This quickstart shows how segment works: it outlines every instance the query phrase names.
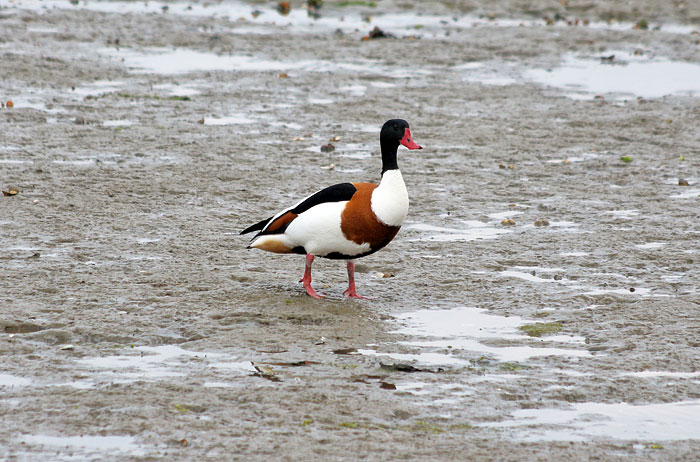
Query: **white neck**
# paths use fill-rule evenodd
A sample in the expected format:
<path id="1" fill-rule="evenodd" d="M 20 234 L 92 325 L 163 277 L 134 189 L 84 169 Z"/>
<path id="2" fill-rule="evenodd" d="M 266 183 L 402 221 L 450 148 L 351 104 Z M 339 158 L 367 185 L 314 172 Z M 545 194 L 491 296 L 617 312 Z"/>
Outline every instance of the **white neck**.
<path id="1" fill-rule="evenodd" d="M 371 199 L 371 207 L 377 218 L 386 225 L 393 226 L 401 226 L 408 212 L 409 206 L 409 200 L 407 190 L 401 173 L 397 168 L 384 172 L 382 179 L 378 187 L 373 191 Z"/>

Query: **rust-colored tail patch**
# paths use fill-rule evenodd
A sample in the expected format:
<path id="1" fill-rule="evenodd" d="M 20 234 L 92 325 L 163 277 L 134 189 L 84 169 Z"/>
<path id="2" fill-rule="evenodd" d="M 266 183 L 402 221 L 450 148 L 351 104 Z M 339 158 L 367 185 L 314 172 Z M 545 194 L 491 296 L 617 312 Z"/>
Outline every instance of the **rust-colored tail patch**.
<path id="1" fill-rule="evenodd" d="M 291 212 L 287 212 L 279 217 L 275 220 L 264 230 L 263 234 L 280 234 L 284 232 L 288 226 L 298 215 Z"/>
<path id="2" fill-rule="evenodd" d="M 341 230 L 346 238 L 360 245 L 368 243 L 373 252 L 385 246 L 394 238 L 401 227 L 390 226 L 380 222 L 374 213 L 371 208 L 371 197 L 373 192 L 377 185 L 370 183 L 353 183 L 357 191 L 346 205 L 341 215 Z"/>

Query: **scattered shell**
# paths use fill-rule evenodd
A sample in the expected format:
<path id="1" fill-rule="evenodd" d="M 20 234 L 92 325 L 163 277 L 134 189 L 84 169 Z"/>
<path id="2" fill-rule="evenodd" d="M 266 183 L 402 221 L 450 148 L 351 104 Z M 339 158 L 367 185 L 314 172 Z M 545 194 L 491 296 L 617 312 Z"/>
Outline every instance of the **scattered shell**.
<path id="1" fill-rule="evenodd" d="M 512 219 L 508 218 L 507 219 L 503 219 L 501 223 L 502 226 L 515 226 L 516 222 Z"/>
<path id="2" fill-rule="evenodd" d="M 332 142 L 337 142 L 341 140 L 341 137 L 339 136 L 335 136 L 331 137 L 329 141 Z"/>
<path id="3" fill-rule="evenodd" d="M 285 79 L 289 77 L 287 73 L 279 73 L 278 75 L 277 73 L 277 78 L 281 79 Z"/>
<path id="4" fill-rule="evenodd" d="M 678 185 L 681 186 L 689 186 L 689 182 L 685 179 L 681 178 L 678 181 Z"/>
<path id="5" fill-rule="evenodd" d="M 303 137 L 296 136 L 298 137 L 294 137 L 293 141 L 303 141 L 306 139 Z"/>
<path id="6" fill-rule="evenodd" d="M 14 104 L 13 101 L 10 100 L 5 103 L 7 108 L 13 108 Z"/>
<path id="7" fill-rule="evenodd" d="M 534 223 L 534 226 L 537 227 L 545 227 L 550 225 L 549 221 L 545 218 L 540 218 L 542 219 L 536 219 Z"/>
<path id="8" fill-rule="evenodd" d="M 2 192 L 4 196 L 13 196 L 18 194 L 18 189 L 14 187 L 10 187 L 8 191 L 4 191 L 4 189 Z"/>
<path id="9" fill-rule="evenodd" d="M 377 278 L 388 278 L 395 277 L 395 274 L 387 272 L 375 272 L 374 275 Z"/>
<path id="10" fill-rule="evenodd" d="M 335 150 L 335 146 L 331 143 L 327 143 L 329 144 L 322 145 L 320 149 L 321 152 L 326 153 L 332 152 Z"/>

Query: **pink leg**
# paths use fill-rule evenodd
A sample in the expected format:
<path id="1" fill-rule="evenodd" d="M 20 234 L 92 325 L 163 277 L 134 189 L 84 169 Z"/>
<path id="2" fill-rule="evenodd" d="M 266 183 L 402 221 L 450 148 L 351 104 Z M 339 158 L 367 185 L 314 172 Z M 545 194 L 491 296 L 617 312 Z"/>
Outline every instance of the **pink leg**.
<path id="1" fill-rule="evenodd" d="M 311 266 L 314 260 L 314 256 L 310 254 L 306 254 L 306 259 L 305 270 L 303 278 L 299 281 L 304 283 L 303 284 L 307 294 L 315 299 L 319 299 L 323 297 L 323 294 L 319 294 L 312 288 L 311 283 Z"/>
<path id="2" fill-rule="evenodd" d="M 343 294 L 349 298 L 367 299 L 370 297 L 365 297 L 360 295 L 356 293 L 355 278 L 354 280 L 355 265 L 354 261 L 348 259 L 347 265 L 348 279 L 349 283 L 348 288 Z"/>

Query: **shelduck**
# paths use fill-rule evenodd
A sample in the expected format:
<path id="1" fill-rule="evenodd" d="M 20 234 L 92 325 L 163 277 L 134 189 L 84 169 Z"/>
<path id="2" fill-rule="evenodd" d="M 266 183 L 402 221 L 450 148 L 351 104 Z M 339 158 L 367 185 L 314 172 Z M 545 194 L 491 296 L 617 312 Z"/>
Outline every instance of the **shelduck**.
<path id="1" fill-rule="evenodd" d="M 409 124 L 405 120 L 391 119 L 384 124 L 380 133 L 382 160 L 382 177 L 379 185 L 371 183 L 342 183 L 327 187 L 309 196 L 292 206 L 243 230 L 241 234 L 257 231 L 248 247 L 276 253 L 292 253 L 306 255 L 305 273 L 301 281 L 308 295 L 317 299 L 323 297 L 311 287 L 311 267 L 315 257 L 347 260 L 348 286 L 343 295 L 352 298 L 367 298 L 357 294 L 354 277 L 355 259 L 369 255 L 386 246 L 397 234 L 408 212 L 409 202 L 407 190 L 397 163 L 397 151 L 400 144 L 411 150 L 423 148 L 412 140 Z"/>

